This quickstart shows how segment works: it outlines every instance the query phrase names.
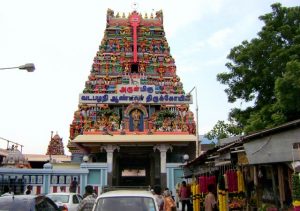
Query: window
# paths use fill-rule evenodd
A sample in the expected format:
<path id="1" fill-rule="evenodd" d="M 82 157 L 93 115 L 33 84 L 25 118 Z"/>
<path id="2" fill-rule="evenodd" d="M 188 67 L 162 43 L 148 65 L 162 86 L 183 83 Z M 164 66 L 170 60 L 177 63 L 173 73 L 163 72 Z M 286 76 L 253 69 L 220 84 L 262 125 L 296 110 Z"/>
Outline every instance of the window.
<path id="1" fill-rule="evenodd" d="M 78 204 L 79 202 L 79 201 L 76 195 L 73 195 L 73 204 Z"/>
<path id="2" fill-rule="evenodd" d="M 98 201 L 98 202 L 95 209 L 97 211 L 105 210 L 112 211 L 120 210 L 125 211 L 146 211 L 144 210 L 151 211 L 156 211 L 154 201 L 152 198 L 145 197 L 131 196 L 133 197 L 127 196 L 118 196 L 116 197 L 103 198 L 99 200 Z"/>
<path id="3" fill-rule="evenodd" d="M 69 201 L 69 195 L 54 195 L 48 194 L 47 196 L 52 200 L 55 202 L 59 202 L 57 201 L 64 203 L 68 203 Z"/>
<path id="4" fill-rule="evenodd" d="M 83 197 L 81 195 L 77 195 L 77 196 L 79 199 L 79 201 L 82 201 Z"/>
<path id="5" fill-rule="evenodd" d="M 36 211 L 56 211 L 57 209 L 55 204 L 53 204 L 53 202 L 46 198 L 45 198 L 42 200 L 38 202 L 40 203 L 36 204 Z"/>

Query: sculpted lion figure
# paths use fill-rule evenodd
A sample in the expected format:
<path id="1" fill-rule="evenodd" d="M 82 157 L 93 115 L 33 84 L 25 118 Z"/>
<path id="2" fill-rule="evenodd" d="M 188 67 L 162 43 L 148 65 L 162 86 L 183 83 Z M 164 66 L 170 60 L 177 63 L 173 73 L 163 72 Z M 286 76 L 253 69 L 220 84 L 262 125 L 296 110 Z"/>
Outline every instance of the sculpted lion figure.
<path id="1" fill-rule="evenodd" d="M 114 17 L 114 11 L 112 9 L 108 8 L 107 11 L 107 23 L 108 23 L 110 19 Z"/>
<path id="2" fill-rule="evenodd" d="M 156 17 L 154 17 L 158 19 L 162 22 L 160 23 L 163 23 L 163 14 L 162 10 L 160 10 L 156 12 Z"/>

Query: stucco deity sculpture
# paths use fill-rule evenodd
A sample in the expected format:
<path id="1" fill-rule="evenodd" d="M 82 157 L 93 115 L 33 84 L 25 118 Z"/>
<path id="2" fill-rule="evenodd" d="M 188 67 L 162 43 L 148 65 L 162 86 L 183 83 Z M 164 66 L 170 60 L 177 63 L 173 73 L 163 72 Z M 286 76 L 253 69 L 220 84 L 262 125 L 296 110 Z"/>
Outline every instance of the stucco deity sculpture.
<path id="1" fill-rule="evenodd" d="M 134 130 L 138 130 L 140 120 L 141 116 L 141 112 L 137 109 L 136 109 L 132 112 L 132 116 L 133 122 Z"/>

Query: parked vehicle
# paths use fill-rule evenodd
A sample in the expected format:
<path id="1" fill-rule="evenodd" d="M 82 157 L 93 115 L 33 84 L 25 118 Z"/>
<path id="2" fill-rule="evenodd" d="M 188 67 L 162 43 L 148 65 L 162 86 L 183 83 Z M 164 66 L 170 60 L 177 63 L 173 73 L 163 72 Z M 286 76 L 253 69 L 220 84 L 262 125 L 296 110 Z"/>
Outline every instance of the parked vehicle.
<path id="1" fill-rule="evenodd" d="M 80 194 L 72 193 L 67 193 L 62 192 L 58 193 L 50 193 L 45 196 L 49 197 L 52 200 L 64 211 L 76 211 L 78 206 L 82 199 L 82 196 L 78 195 Z"/>
<path id="2" fill-rule="evenodd" d="M 49 198 L 43 195 L 9 195 L 5 196 L 1 196 L 0 199 L 0 210 L 3 211 L 60 211 L 60 210 L 56 204 Z"/>
<path id="3" fill-rule="evenodd" d="M 153 195 L 150 191 L 142 190 L 116 190 L 114 191 L 109 191 L 100 195 L 96 200 L 95 204 L 93 208 L 93 211 L 157 211 L 159 210 L 155 199 Z"/>

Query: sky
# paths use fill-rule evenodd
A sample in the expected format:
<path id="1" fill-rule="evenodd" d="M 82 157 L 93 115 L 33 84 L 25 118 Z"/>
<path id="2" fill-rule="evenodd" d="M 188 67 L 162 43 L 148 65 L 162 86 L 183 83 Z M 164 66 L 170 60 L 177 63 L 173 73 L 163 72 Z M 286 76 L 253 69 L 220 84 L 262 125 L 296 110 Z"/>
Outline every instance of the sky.
<path id="1" fill-rule="evenodd" d="M 14 67 L 33 62 L 37 69 L 32 73 L 17 69 L 0 70 L 0 137 L 24 145 L 22 153 L 31 154 L 45 154 L 51 137 L 51 131 L 63 138 L 66 154 L 70 154 L 66 147 L 69 135 L 69 126 L 73 119 L 74 112 L 78 107 L 79 95 L 82 91 L 91 69 L 92 63 L 104 34 L 106 23 L 106 12 L 108 8 L 118 12 L 127 14 L 132 11 L 134 1 L 122 0 L 20 0 L 0 0 L 0 68 Z M 216 74 L 229 71 L 225 66 L 230 49 L 240 44 L 244 40 L 250 40 L 256 37 L 264 23 L 257 18 L 272 11 L 270 5 L 278 1 L 284 6 L 299 6 L 299 0 L 253 0 L 249 1 L 233 0 L 187 0 L 183 1 L 169 0 L 137 0 L 137 11 L 143 14 L 163 9 L 165 33 L 177 68 L 177 74 L 183 83 L 185 92 L 189 92 L 193 87 L 197 87 L 198 121 L 199 134 L 204 134 L 211 130 L 218 120 L 226 120 L 231 108 L 247 106 L 242 102 L 232 104 L 228 103 L 224 90 L 226 86 L 220 84 L 216 79 Z M 191 110 L 196 112 L 195 90 L 193 93 L 195 103 L 191 106 Z M 0 139 L 0 148 L 6 148 L 6 142 Z"/>

